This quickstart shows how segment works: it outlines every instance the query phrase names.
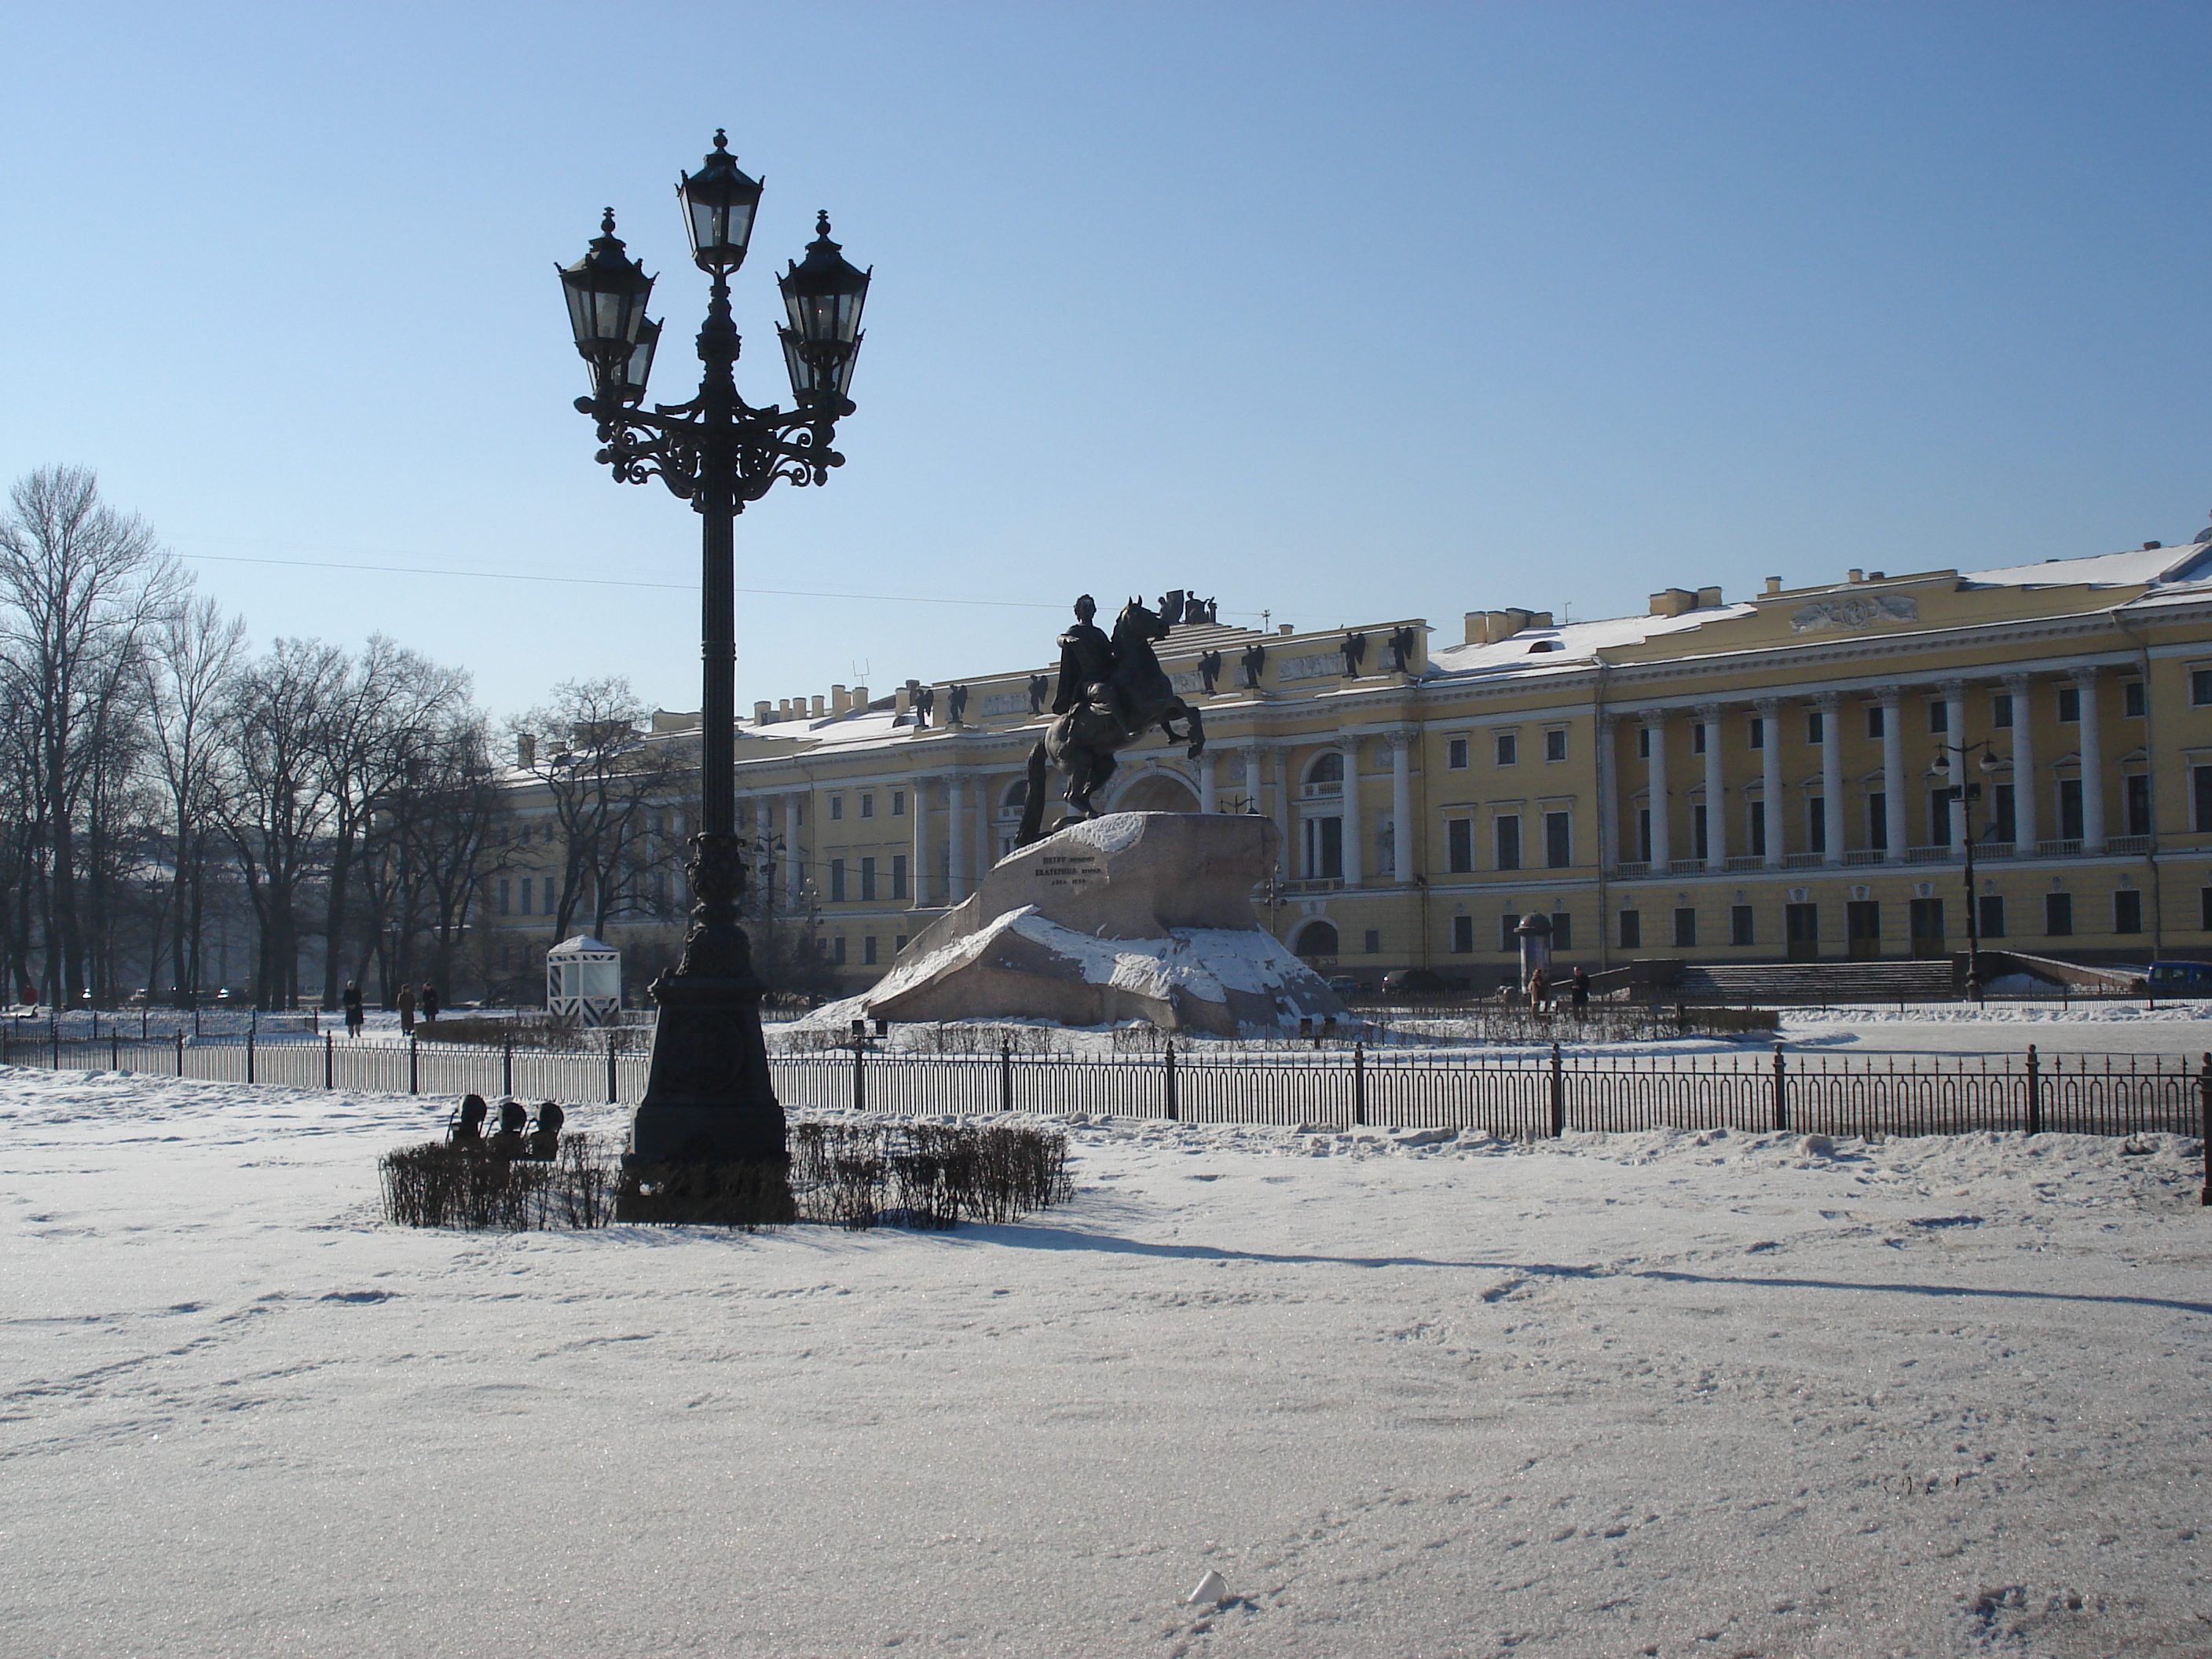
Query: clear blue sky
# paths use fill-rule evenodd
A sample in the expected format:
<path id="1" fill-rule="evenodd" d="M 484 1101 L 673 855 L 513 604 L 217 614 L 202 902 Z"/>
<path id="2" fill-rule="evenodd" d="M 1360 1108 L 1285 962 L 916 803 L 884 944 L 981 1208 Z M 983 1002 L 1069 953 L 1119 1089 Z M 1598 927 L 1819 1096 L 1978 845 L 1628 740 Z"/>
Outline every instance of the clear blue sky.
<path id="1" fill-rule="evenodd" d="M 618 488 L 597 468 L 552 268 L 579 255 L 605 203 L 661 283 L 660 398 L 688 396 L 704 282 L 686 262 L 671 186 L 720 124 L 769 193 L 736 299 L 749 396 L 778 398 L 772 278 L 826 206 L 851 257 L 877 271 L 842 471 L 825 490 L 777 491 L 739 520 L 740 586 L 895 597 L 741 599 L 740 702 L 1042 663 L 1067 599 L 1188 586 L 1303 626 L 1423 614 L 1455 639 L 1462 610 L 1513 604 L 1593 616 L 1640 610 L 1650 588 L 1994 563 L 2189 539 L 2212 504 L 2208 437 L 2208 9 L 2161 4 L 1109 4 L 1106 5 L 11 5 L 0 12 L 9 332 L 0 473 L 58 460 L 97 467 L 113 501 L 143 513 L 255 630 L 356 641 L 375 629 L 472 670 L 489 708 L 519 708 L 563 676 L 621 672 L 665 707 L 696 707 L 696 605 L 689 592 L 216 563 L 213 555 L 695 584 L 696 520 L 660 488 Z M 1016 603 L 922 606 L 896 595 Z"/>

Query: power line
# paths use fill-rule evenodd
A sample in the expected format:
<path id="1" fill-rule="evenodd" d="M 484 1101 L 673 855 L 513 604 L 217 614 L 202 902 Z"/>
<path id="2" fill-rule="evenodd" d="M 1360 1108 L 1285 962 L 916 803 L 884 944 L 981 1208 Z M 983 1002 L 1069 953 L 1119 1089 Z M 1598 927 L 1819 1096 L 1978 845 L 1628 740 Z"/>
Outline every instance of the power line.
<path id="1" fill-rule="evenodd" d="M 471 578 L 568 585 L 592 585 L 696 593 L 696 585 L 518 573 L 389 566 L 377 564 L 186 553 L 179 556 L 197 561 L 248 563 L 298 568 Z M 806 590 L 739 588 L 734 592 L 756 596 L 799 597 L 986 607 L 1060 610 L 1062 605 L 1039 602 L 1004 601 L 930 596 L 896 595 Z"/>

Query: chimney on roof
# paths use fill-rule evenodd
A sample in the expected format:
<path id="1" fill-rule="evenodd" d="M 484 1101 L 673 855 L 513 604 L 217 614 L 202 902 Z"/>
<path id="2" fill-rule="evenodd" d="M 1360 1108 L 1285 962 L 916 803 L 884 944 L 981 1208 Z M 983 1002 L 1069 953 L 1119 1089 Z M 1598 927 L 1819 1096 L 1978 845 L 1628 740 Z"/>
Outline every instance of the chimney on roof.
<path id="1" fill-rule="evenodd" d="M 870 700 L 868 688 L 863 685 L 852 688 L 849 704 L 850 713 L 863 714 L 867 711 Z"/>
<path id="2" fill-rule="evenodd" d="M 1698 596 L 1691 590 L 1672 587 L 1650 595 L 1649 614 L 1654 617 L 1673 617 L 1681 615 L 1697 607 Z"/>
<path id="3" fill-rule="evenodd" d="M 764 726 L 772 720 L 772 707 L 767 701 L 757 701 L 754 705 L 756 726 Z"/>
<path id="4" fill-rule="evenodd" d="M 1697 608 L 1715 608 L 1722 606 L 1723 603 L 1722 586 L 1701 586 L 1697 592 Z"/>
<path id="5" fill-rule="evenodd" d="M 1848 570 L 1847 574 L 1848 583 L 1859 584 L 1865 580 L 1865 574 L 1862 568 L 1854 568 Z"/>
<path id="6" fill-rule="evenodd" d="M 536 740 L 535 736 L 525 733 L 517 737 L 517 764 L 520 769 L 529 769 L 535 766 Z"/>
<path id="7" fill-rule="evenodd" d="M 821 695 L 814 695 L 811 699 L 811 717 L 817 721 L 826 718 L 825 700 Z"/>
<path id="8" fill-rule="evenodd" d="M 1497 644 L 1510 639 L 1530 626 L 1551 626 L 1549 613 L 1536 613 L 1514 606 L 1503 609 L 1465 613 L 1465 643 Z"/>
<path id="9" fill-rule="evenodd" d="M 851 704 L 848 689 L 844 684 L 832 684 L 829 711 L 833 714 L 842 716 L 850 712 Z"/>
<path id="10" fill-rule="evenodd" d="M 2163 546 L 2160 542 L 2154 540 L 2143 542 L 2142 546 L 2142 550 L 2159 550 Z"/>
<path id="11" fill-rule="evenodd" d="M 895 689 L 893 698 L 893 709 L 896 716 L 903 717 L 910 714 L 912 708 L 912 692 L 907 686 L 902 686 Z"/>
<path id="12" fill-rule="evenodd" d="M 1765 596 L 1775 596 L 1780 594 L 1783 590 L 1783 578 L 1771 574 L 1765 579 Z"/>
<path id="13" fill-rule="evenodd" d="M 792 718 L 791 701 L 787 696 L 778 700 L 775 719 L 779 721 L 787 721 Z"/>

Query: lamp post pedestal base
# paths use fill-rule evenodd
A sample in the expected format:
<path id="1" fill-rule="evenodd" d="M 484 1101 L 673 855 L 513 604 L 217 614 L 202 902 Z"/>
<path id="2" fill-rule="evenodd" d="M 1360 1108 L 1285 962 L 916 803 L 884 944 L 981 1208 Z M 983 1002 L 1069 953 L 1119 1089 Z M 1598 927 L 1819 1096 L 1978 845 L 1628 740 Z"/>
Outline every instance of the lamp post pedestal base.
<path id="1" fill-rule="evenodd" d="M 702 977 L 678 974 L 657 979 L 650 991 L 659 1008 L 645 1097 L 633 1115 L 629 1155 L 631 1164 L 685 1162 L 788 1163 L 785 1115 L 773 1091 L 758 1013 L 763 988 L 754 977 Z"/>

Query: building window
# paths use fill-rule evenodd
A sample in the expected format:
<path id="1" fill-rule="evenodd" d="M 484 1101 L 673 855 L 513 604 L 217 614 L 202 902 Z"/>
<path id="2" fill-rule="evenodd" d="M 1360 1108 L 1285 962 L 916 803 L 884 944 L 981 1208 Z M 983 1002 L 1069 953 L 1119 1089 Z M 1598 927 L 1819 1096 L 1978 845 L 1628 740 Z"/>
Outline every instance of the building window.
<path id="1" fill-rule="evenodd" d="M 877 860 L 872 856 L 862 858 L 860 861 L 860 896 L 863 902 L 874 902 L 877 898 Z"/>
<path id="2" fill-rule="evenodd" d="M 1692 854 L 1697 860 L 1705 860 L 1709 857 L 1709 817 L 1707 806 L 1701 802 L 1692 805 Z"/>
<path id="3" fill-rule="evenodd" d="M 2212 832 L 2212 766 L 2196 766 L 2191 771 L 2194 816 L 2194 828 L 2200 832 Z"/>
<path id="4" fill-rule="evenodd" d="M 2190 675 L 2191 702 L 2194 706 L 2212 705 L 2212 669 L 2197 669 L 2191 671 Z"/>
<path id="5" fill-rule="evenodd" d="M 543 878 L 543 900 L 542 913 L 547 915 L 555 915 L 558 914 L 557 893 L 556 878 L 550 876 Z"/>
<path id="6" fill-rule="evenodd" d="M 902 951 L 908 942 L 908 936 L 904 934 L 899 934 L 895 937 L 894 951 L 895 955 L 899 951 Z"/>
<path id="7" fill-rule="evenodd" d="M 1468 741 L 1463 738 L 1454 738 L 1448 740 L 1446 746 L 1448 768 L 1454 769 L 1464 769 L 1468 764 Z"/>
<path id="8" fill-rule="evenodd" d="M 497 914 L 506 915 L 510 914 L 511 898 L 511 880 L 502 878 L 497 884 Z"/>
<path id="9" fill-rule="evenodd" d="M 905 854 L 894 854 L 891 860 L 891 899 L 904 900 L 908 897 L 908 860 Z"/>
<path id="10" fill-rule="evenodd" d="M 1556 728 L 1545 732 L 1545 758 L 1547 763 L 1565 762 L 1568 758 L 1567 745 L 1568 735 L 1565 728 Z"/>
<path id="11" fill-rule="evenodd" d="M 842 902 L 846 898 L 846 861 L 841 859 L 830 861 L 830 898 L 831 902 Z"/>
<path id="12" fill-rule="evenodd" d="M 1449 872 L 1454 873 L 1470 872 L 1473 869 L 1472 833 L 1473 821 L 1466 818 L 1455 818 L 1447 822 L 1447 860 Z M 2209 776 L 2212 776 L 2212 767 L 2203 769 Z"/>
<path id="13" fill-rule="evenodd" d="M 1471 916 L 1462 915 L 1452 917 L 1451 949 L 1454 953 L 1466 954 L 1473 952 L 1473 920 Z"/>
<path id="14" fill-rule="evenodd" d="M 2045 925 L 2044 933 L 2049 936 L 2066 936 L 2073 933 L 2073 914 L 2071 895 L 2064 892 L 2053 892 L 2045 895 Z"/>
<path id="15" fill-rule="evenodd" d="M 1929 797 L 1929 846 L 1948 847 L 1953 844 L 1952 824 L 1952 790 L 1947 787 L 1930 791 Z"/>
<path id="16" fill-rule="evenodd" d="M 2200 890 L 2200 930 L 2212 932 L 2212 886 Z"/>
<path id="17" fill-rule="evenodd" d="M 1678 948 L 1694 947 L 1697 943 L 1697 913 L 1694 908 L 1682 907 L 1674 910 L 1674 944 Z"/>
<path id="18" fill-rule="evenodd" d="M 2009 845 L 2015 841 L 2015 786 L 2007 783 L 1993 785 L 1991 788 L 1991 840 Z"/>
<path id="19" fill-rule="evenodd" d="M 894 790 L 890 796 L 890 814 L 895 817 L 906 815 L 906 795 L 903 790 Z"/>
<path id="20" fill-rule="evenodd" d="M 1553 926 L 1552 947 L 1554 953 L 1571 951 L 1573 947 L 1571 913 L 1551 913 L 1550 919 Z"/>
<path id="21" fill-rule="evenodd" d="M 1755 944 L 1754 907 L 1748 905 L 1736 905 L 1730 908 L 1730 944 L 1735 946 L 1749 946 Z"/>
<path id="22" fill-rule="evenodd" d="M 874 811 L 874 797 L 872 793 L 862 793 L 859 797 L 859 816 L 864 819 L 872 818 L 875 815 Z"/>
<path id="23" fill-rule="evenodd" d="M 1518 952 L 1519 940 L 1517 931 L 1520 917 L 1516 912 L 1504 912 L 1500 916 L 1499 951 L 1508 952 Z"/>
<path id="24" fill-rule="evenodd" d="M 1816 709 L 1808 712 L 1807 717 L 1807 743 L 1811 745 L 1820 745 L 1825 743 L 1825 731 L 1824 711 Z"/>
<path id="25" fill-rule="evenodd" d="M 1747 848 L 1752 855 L 1765 857 L 1767 851 L 1766 806 L 1763 799 L 1747 803 Z"/>
<path id="26" fill-rule="evenodd" d="M 1759 716 L 1752 716 L 1747 722 L 1747 747 L 1753 750 L 1762 750 L 1765 746 L 1765 720 Z"/>
<path id="27" fill-rule="evenodd" d="M 843 817 L 843 798 L 839 795 L 831 795 L 829 799 L 829 816 L 831 822 L 842 821 Z"/>
<path id="28" fill-rule="evenodd" d="M 1496 868 L 1501 871 L 1518 870 L 1521 866 L 1521 821 L 1517 816 L 1505 815 L 1495 818 Z"/>
<path id="29" fill-rule="evenodd" d="M 1691 727 L 1692 739 L 1692 753 L 1700 755 L 1706 752 L 1708 744 L 1707 726 L 1705 722 L 1697 722 Z"/>
<path id="30" fill-rule="evenodd" d="M 1807 802 L 1807 829 L 1808 851 L 1825 854 L 1828 848 L 1826 802 L 1824 797 L 1809 797 Z"/>
<path id="31" fill-rule="evenodd" d="M 791 821 L 796 828 L 805 828 L 806 821 L 806 803 L 803 799 L 791 803 Z"/>
<path id="32" fill-rule="evenodd" d="M 1927 706 L 1928 732 L 1932 734 L 1948 734 L 1948 703 L 1947 700 L 1936 699 L 1929 701 Z"/>
<path id="33" fill-rule="evenodd" d="M 2132 718 L 2143 718 L 2146 714 L 2146 694 L 2143 682 L 2137 680 L 2125 683 L 2123 689 L 2123 716 Z"/>
<path id="34" fill-rule="evenodd" d="M 1638 758 L 1649 760 L 1651 751 L 1652 729 L 1648 726 L 1639 726 L 1638 732 Z"/>
<path id="35" fill-rule="evenodd" d="M 2127 828 L 2125 833 L 2134 836 L 2146 836 L 2151 834 L 2151 799 L 2148 774 L 2129 774 L 2124 777 L 2124 805 Z"/>
<path id="36" fill-rule="evenodd" d="M 2009 729 L 2013 724 L 2013 698 L 2008 693 L 1994 694 L 1991 700 L 1991 726 L 1996 729 Z"/>
<path id="37" fill-rule="evenodd" d="M 1516 764 L 1517 754 L 1517 740 L 1515 733 L 1503 732 L 1495 736 L 1495 763 L 1499 768 Z"/>
<path id="38" fill-rule="evenodd" d="M 1571 815 L 1565 812 L 1548 812 L 1544 815 L 1547 867 L 1565 868 L 1571 866 Z"/>
<path id="39" fill-rule="evenodd" d="M 842 966 L 846 962 L 847 940 L 842 936 L 832 939 L 830 959 L 833 965 Z"/>
<path id="40" fill-rule="evenodd" d="M 1908 914 L 1908 935 L 1910 953 L 1916 959 L 1929 959 L 1944 953 L 1946 936 L 1944 902 L 1941 898 L 1930 898 L 1910 900 Z"/>
<path id="41" fill-rule="evenodd" d="M 2082 837 L 2084 823 L 2082 783 L 2080 779 L 2061 780 L 2058 784 L 2058 828 L 2060 839 L 2078 840 Z"/>
<path id="42" fill-rule="evenodd" d="M 2077 723 L 2081 718 L 2081 692 L 2077 686 L 2066 686 L 2058 689 L 2057 720 L 2061 723 Z"/>
<path id="43" fill-rule="evenodd" d="M 1304 820 L 1304 848 L 1307 874 L 1310 878 L 1341 879 L 1343 872 L 1342 819 L 1334 817 L 1322 818 L 1310 818 Z"/>
<path id="44" fill-rule="evenodd" d="M 1640 911 L 1634 909 L 1623 909 L 1618 915 L 1618 934 L 1620 949 L 1641 949 Z"/>
<path id="45" fill-rule="evenodd" d="M 1885 733 L 1886 708 L 1881 703 L 1869 704 L 1866 708 L 1866 735 L 1870 739 L 1881 738 Z"/>
<path id="46" fill-rule="evenodd" d="M 1369 929 L 1364 931 L 1364 950 L 1365 954 L 1379 954 L 1381 950 L 1380 937 L 1380 931 L 1376 929 Z"/>
<path id="47" fill-rule="evenodd" d="M 1867 813 L 1867 845 L 1869 850 L 1886 851 L 1888 846 L 1886 792 L 1871 792 L 1866 796 Z"/>
<path id="48" fill-rule="evenodd" d="M 1640 808 L 1638 814 L 1639 848 L 1638 859 L 1648 865 L 1652 857 L 1653 848 L 1652 829 L 1652 816 L 1650 808 Z"/>
<path id="49" fill-rule="evenodd" d="M 872 966 L 878 963 L 878 939 L 876 936 L 863 936 L 862 944 L 862 965 Z"/>
<path id="50" fill-rule="evenodd" d="M 1977 899 L 1977 919 L 1978 935 L 1984 939 L 2005 937 L 2005 919 L 2003 897 L 1998 895 L 1983 895 Z"/>
<path id="51" fill-rule="evenodd" d="M 1785 943 L 1788 957 L 1791 960 L 1812 960 L 1819 957 L 1819 915 L 1817 904 L 1809 902 L 1794 902 L 1785 905 Z"/>
<path id="52" fill-rule="evenodd" d="M 2113 931 L 2117 933 L 2131 934 L 2142 933 L 2142 893 L 2140 890 L 2128 888 L 2116 890 L 2113 896 Z"/>

